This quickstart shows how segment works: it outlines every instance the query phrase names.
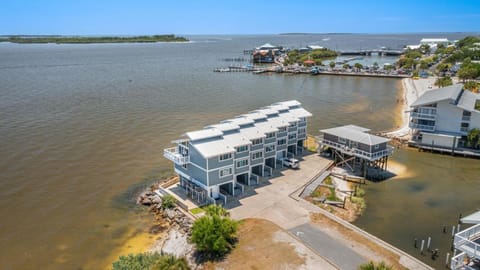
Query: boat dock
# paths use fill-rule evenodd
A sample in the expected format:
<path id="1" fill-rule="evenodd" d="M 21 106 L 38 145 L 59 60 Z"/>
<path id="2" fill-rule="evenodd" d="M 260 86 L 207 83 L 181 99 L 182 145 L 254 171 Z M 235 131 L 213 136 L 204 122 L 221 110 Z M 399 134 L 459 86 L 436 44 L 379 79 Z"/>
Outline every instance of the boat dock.
<path id="1" fill-rule="evenodd" d="M 460 156 L 474 158 L 480 158 L 480 151 L 470 150 L 472 149 L 460 148 L 451 148 L 421 144 L 414 141 L 409 141 L 408 144 L 409 147 L 413 147 L 418 148 L 419 151 L 424 151 L 437 153 L 454 155 L 455 156 Z"/>

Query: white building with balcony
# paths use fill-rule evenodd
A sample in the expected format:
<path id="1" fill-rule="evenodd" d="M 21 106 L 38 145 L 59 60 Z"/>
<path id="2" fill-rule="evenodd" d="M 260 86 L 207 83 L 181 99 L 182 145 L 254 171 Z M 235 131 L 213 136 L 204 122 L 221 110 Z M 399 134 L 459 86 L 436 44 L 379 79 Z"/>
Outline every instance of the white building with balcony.
<path id="1" fill-rule="evenodd" d="M 194 198 L 201 203 L 210 203 L 217 199 L 225 203 L 228 196 L 236 195 L 244 189 L 244 185 L 248 185 L 258 182 L 260 177 L 270 175 L 283 158 L 297 155 L 304 147 L 304 142 L 307 137 L 307 120 L 312 114 L 302 108 L 300 102 L 293 100 L 276 103 L 212 125 L 207 126 L 203 129 L 186 133 L 182 139 L 173 141 L 176 146 L 164 150 L 164 157 L 172 161 L 175 172 L 179 175 L 181 187 Z"/>
<path id="2" fill-rule="evenodd" d="M 479 211 L 461 219 L 461 224 L 474 224 L 474 225 L 466 229 L 455 234 L 454 239 L 454 255 L 451 261 L 451 270 L 476 270 L 480 269 L 480 211 Z"/>
<path id="3" fill-rule="evenodd" d="M 459 84 L 437 89 L 428 91 L 421 96 L 411 105 L 409 126 L 412 132 L 412 139 L 417 144 L 435 147 L 452 148 L 464 147 L 466 142 L 466 137 L 469 131 L 474 128 L 480 128 L 480 111 L 475 109 L 480 100 L 480 94 L 476 94 L 464 89 L 462 84 Z"/>

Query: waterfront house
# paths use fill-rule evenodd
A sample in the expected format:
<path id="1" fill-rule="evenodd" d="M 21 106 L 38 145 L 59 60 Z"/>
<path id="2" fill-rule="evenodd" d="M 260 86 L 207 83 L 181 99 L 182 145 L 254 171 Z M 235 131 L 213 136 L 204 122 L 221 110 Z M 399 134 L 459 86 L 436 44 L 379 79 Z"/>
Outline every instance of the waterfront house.
<path id="1" fill-rule="evenodd" d="M 263 108 L 208 126 L 203 129 L 186 133 L 183 138 L 174 142 L 177 146 L 164 150 L 164 156 L 174 163 L 174 169 L 180 180 L 179 186 L 195 192 L 201 203 L 209 203 L 219 199 L 225 202 L 228 195 L 234 195 L 243 190 L 243 186 L 258 182 L 259 177 L 271 174 L 284 157 L 297 155 L 303 149 L 306 138 L 307 120 L 312 114 L 302 108 L 300 102 L 291 99 L 291 101 L 279 102 Z"/>
<path id="2" fill-rule="evenodd" d="M 462 84 L 457 84 L 450 86 L 428 91 L 421 96 L 411 105 L 409 126 L 411 130 L 413 143 L 426 146 L 449 148 L 466 147 L 466 137 L 469 131 L 474 128 L 480 128 L 480 111 L 475 107 L 480 101 L 480 94 L 476 94 L 464 89 Z"/>
<path id="3" fill-rule="evenodd" d="M 480 269 L 480 211 L 479 211 L 461 219 L 461 224 L 475 224 L 472 226 L 462 231 L 459 231 L 455 234 L 453 243 L 454 249 L 454 253 L 452 257 L 451 264 L 451 269 L 455 270 L 459 269 L 472 270 L 476 270 Z M 458 225 L 457 229 L 460 230 L 460 225 Z"/>
<path id="4" fill-rule="evenodd" d="M 422 38 L 420 42 L 421 45 L 428 45 L 431 47 L 435 47 L 439 45 L 440 44 L 447 46 L 450 42 L 447 38 Z"/>
<path id="5" fill-rule="evenodd" d="M 320 149 L 330 148 L 336 166 L 345 165 L 353 171 L 359 170 L 366 178 L 368 168 L 373 167 L 386 170 L 388 158 L 393 152 L 393 147 L 388 145 L 389 139 L 371 134 L 369 129 L 353 125 L 347 125 L 333 128 L 320 130 L 321 134 L 318 138 Z"/>
<path id="6" fill-rule="evenodd" d="M 276 46 L 269 43 L 267 43 L 257 47 L 256 47 L 252 54 L 254 64 L 255 63 L 274 63 L 275 61 L 275 57 L 280 55 L 283 49 L 284 48 L 280 46 Z"/>

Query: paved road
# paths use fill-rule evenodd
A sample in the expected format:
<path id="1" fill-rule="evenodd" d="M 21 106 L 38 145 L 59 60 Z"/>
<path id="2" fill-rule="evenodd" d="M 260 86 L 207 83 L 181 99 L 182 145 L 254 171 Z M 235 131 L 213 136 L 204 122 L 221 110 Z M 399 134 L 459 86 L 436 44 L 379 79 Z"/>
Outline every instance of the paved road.
<path id="1" fill-rule="evenodd" d="M 314 226 L 308 223 L 307 223 L 288 230 L 293 234 L 296 235 L 301 241 L 321 255 L 329 260 L 343 270 L 356 270 L 360 264 L 367 262 L 367 260 L 354 251 L 349 247 L 339 241 L 332 238 Z"/>

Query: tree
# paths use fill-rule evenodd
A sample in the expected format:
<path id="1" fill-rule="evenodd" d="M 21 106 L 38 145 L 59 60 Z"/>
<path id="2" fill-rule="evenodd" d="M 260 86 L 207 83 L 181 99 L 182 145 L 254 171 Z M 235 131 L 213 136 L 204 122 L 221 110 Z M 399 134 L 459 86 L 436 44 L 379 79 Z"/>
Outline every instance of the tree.
<path id="1" fill-rule="evenodd" d="M 236 240 L 236 234 L 238 223 L 228 217 L 228 212 L 220 206 L 212 205 L 207 207 L 205 211 L 206 215 L 196 220 L 192 227 L 192 232 L 191 241 L 195 244 L 198 251 L 204 253 L 210 258 L 218 258 L 223 256 L 233 248 Z"/>
<path id="2" fill-rule="evenodd" d="M 374 62 L 373 65 L 374 70 L 377 70 L 379 68 L 379 64 L 376 62 Z"/>
<path id="3" fill-rule="evenodd" d="M 355 63 L 354 66 L 358 73 L 363 67 L 363 65 L 359 63 Z"/>
<path id="4" fill-rule="evenodd" d="M 467 139 L 467 144 L 468 146 L 476 149 L 480 148 L 480 129 L 474 128 L 468 132 Z"/>
<path id="5" fill-rule="evenodd" d="M 424 60 L 422 60 L 421 59 L 419 68 L 423 70 L 428 69 L 428 62 Z"/>
<path id="6" fill-rule="evenodd" d="M 436 80 L 434 84 L 439 87 L 445 87 L 453 84 L 452 79 L 449 77 L 441 77 Z"/>
<path id="7" fill-rule="evenodd" d="M 366 263 L 359 266 L 359 270 L 393 270 L 393 267 L 388 265 L 384 262 L 376 263 L 372 261 L 368 262 L 370 263 Z"/>
<path id="8" fill-rule="evenodd" d="M 464 81 L 466 80 L 473 79 L 477 78 L 480 74 L 479 75 L 479 70 L 473 65 L 462 65 L 462 67 L 458 70 L 457 75 L 458 77 Z"/>
<path id="9" fill-rule="evenodd" d="M 151 270 L 189 270 L 190 268 L 187 261 L 184 257 L 180 258 L 177 258 L 176 256 L 168 254 L 161 257 L 151 268 Z"/>
<path id="10" fill-rule="evenodd" d="M 343 66 L 343 69 L 349 69 L 350 67 L 351 66 L 347 63 L 346 62 Z"/>
<path id="11" fill-rule="evenodd" d="M 329 64 L 330 68 L 333 70 L 336 65 L 337 64 L 333 61 L 332 60 Z"/>
<path id="12" fill-rule="evenodd" d="M 471 91 L 475 93 L 478 93 L 479 88 L 480 84 L 474 81 L 466 81 L 464 85 L 464 89 L 470 90 Z"/>

